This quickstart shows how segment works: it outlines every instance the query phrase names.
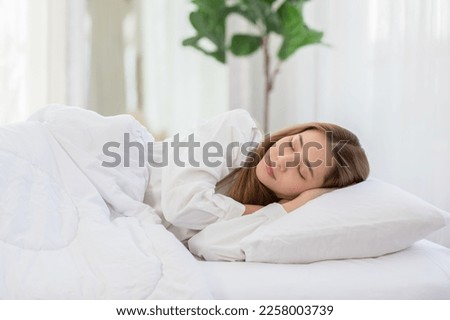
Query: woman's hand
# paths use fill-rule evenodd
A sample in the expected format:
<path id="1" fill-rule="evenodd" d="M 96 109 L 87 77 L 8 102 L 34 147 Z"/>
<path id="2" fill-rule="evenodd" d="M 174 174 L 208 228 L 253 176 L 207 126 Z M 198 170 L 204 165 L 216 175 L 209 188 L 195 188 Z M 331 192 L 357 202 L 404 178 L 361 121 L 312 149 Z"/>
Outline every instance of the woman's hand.
<path id="1" fill-rule="evenodd" d="M 279 203 L 283 205 L 284 208 L 288 213 L 294 210 L 303 205 L 309 201 L 314 199 L 324 194 L 337 189 L 338 188 L 313 188 L 315 189 L 310 189 L 303 192 L 298 196 L 295 198 L 291 200 L 287 200 L 283 199 Z"/>
<path id="2" fill-rule="evenodd" d="M 283 199 L 278 202 L 282 204 L 284 208 L 288 213 L 294 210 L 303 205 L 309 201 L 314 199 L 324 194 L 337 189 L 338 188 L 313 188 L 315 189 L 310 189 L 303 192 L 295 198 L 291 200 Z M 260 205 L 245 204 L 245 210 L 243 215 L 251 214 L 264 207 Z"/>
<path id="3" fill-rule="evenodd" d="M 243 215 L 246 215 L 251 214 L 264 207 L 260 205 L 245 204 L 245 210 Z"/>

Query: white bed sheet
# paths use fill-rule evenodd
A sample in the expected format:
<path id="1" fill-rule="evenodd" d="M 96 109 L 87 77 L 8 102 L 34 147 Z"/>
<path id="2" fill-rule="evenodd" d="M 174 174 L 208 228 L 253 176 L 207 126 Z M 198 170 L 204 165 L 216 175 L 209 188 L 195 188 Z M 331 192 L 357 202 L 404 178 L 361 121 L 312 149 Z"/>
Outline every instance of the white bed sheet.
<path id="1" fill-rule="evenodd" d="M 329 299 L 333 300 L 346 299 L 450 299 L 450 249 L 423 239 L 406 250 L 376 258 L 323 261 L 314 263 L 297 265 L 236 262 L 215 262 L 199 261 L 200 265 L 215 299 Z"/>

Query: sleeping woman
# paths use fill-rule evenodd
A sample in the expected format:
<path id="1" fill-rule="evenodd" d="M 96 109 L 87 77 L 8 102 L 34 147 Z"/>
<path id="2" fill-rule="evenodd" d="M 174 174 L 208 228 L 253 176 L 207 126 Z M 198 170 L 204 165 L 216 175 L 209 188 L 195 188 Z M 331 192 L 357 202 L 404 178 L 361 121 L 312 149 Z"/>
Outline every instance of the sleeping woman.
<path id="1" fill-rule="evenodd" d="M 349 131 L 337 125 L 326 123 L 308 123 L 286 129 L 267 137 L 258 147 L 250 157 L 258 161 L 250 161 L 249 167 L 239 168 L 223 180 L 231 180 L 236 176 L 228 195 L 237 201 L 246 204 L 245 214 L 250 214 L 268 204 L 276 202 L 282 203 L 285 210 L 290 212 L 313 198 L 337 188 L 344 187 L 365 180 L 369 173 L 369 166 L 367 158 L 356 136 Z"/>
<path id="2" fill-rule="evenodd" d="M 156 160 L 169 159 L 168 164 L 160 167 L 151 166 L 150 180 L 144 202 L 154 208 L 167 228 L 194 253 L 209 260 L 245 260 L 239 249 L 239 241 L 258 227 L 291 212 L 311 200 L 327 192 L 363 181 L 369 176 L 369 164 L 364 151 L 355 135 L 342 127 L 327 123 L 308 123 L 288 128 L 263 138 L 251 116 L 245 110 L 233 110 L 215 117 L 198 127 L 190 137 L 191 146 L 197 143 L 196 148 L 181 150 L 167 147 L 169 143 L 174 146 L 173 137 L 153 146 L 152 155 Z M 229 146 L 247 146 L 251 143 L 257 147 L 243 152 L 244 148 L 229 148 Z M 213 145 L 215 161 L 205 158 L 210 152 Z M 227 162 L 223 155 L 226 148 Z M 186 136 L 182 143 L 188 144 Z"/>
<path id="3" fill-rule="evenodd" d="M 181 137 L 177 135 L 157 143 L 146 129 L 129 115 L 106 117 L 82 108 L 63 106 L 49 106 L 36 112 L 29 120 L 33 122 L 40 122 L 53 137 L 76 166 L 107 205 L 112 218 L 119 216 L 133 216 L 161 223 L 197 255 L 210 259 L 242 260 L 246 257 L 239 256 L 239 240 L 250 234 L 260 226 L 282 217 L 311 200 L 327 192 L 365 180 L 369 173 L 369 165 L 365 153 L 356 136 L 347 130 L 336 125 L 325 123 L 309 123 L 288 128 L 264 137 L 248 112 L 241 109 L 229 111 L 216 116 L 196 127 L 192 134 Z M 47 163 L 46 153 L 42 153 L 43 163 Z"/>

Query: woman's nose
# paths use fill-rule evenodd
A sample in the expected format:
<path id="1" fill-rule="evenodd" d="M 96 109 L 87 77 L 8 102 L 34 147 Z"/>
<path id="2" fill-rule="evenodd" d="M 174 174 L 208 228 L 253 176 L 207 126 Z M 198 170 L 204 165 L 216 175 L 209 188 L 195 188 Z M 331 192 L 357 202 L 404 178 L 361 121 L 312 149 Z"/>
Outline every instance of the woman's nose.
<path id="1" fill-rule="evenodd" d="M 277 160 L 276 167 L 280 170 L 278 171 L 284 172 L 286 169 L 286 164 L 284 160 L 279 158 Z"/>
<path id="2" fill-rule="evenodd" d="M 292 160 L 290 156 L 288 155 L 282 155 L 277 158 L 277 166 L 281 172 L 282 172 L 286 171 L 290 161 Z"/>
<path id="3" fill-rule="evenodd" d="M 291 154 L 280 155 L 277 159 L 277 163 L 276 164 L 280 171 L 285 171 L 290 167 L 295 167 L 298 160 L 295 154 L 291 153 Z"/>

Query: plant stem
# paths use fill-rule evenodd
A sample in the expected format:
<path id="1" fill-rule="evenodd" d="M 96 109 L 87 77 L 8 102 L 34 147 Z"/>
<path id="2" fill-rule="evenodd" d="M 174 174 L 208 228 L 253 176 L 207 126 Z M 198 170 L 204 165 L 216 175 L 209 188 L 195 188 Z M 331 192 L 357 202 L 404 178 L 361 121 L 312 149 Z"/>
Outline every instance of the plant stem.
<path id="1" fill-rule="evenodd" d="M 269 110 L 270 102 L 270 94 L 272 87 L 272 80 L 270 74 L 270 56 L 269 51 L 268 36 L 264 36 L 262 45 L 263 49 L 264 64 L 263 62 L 264 70 L 265 85 L 264 98 L 264 110 L 263 127 L 264 133 L 268 133 Z"/>
<path id="2" fill-rule="evenodd" d="M 264 133 L 268 133 L 268 128 L 270 112 L 270 95 L 272 90 L 274 86 L 275 77 L 279 72 L 281 64 L 281 61 L 278 61 L 276 67 L 272 73 L 272 75 L 270 70 L 271 68 L 271 59 L 269 49 L 269 37 L 267 34 L 263 39 L 262 48 L 263 46 L 264 68 L 265 87 L 264 96 L 264 112 L 263 127 Z"/>

